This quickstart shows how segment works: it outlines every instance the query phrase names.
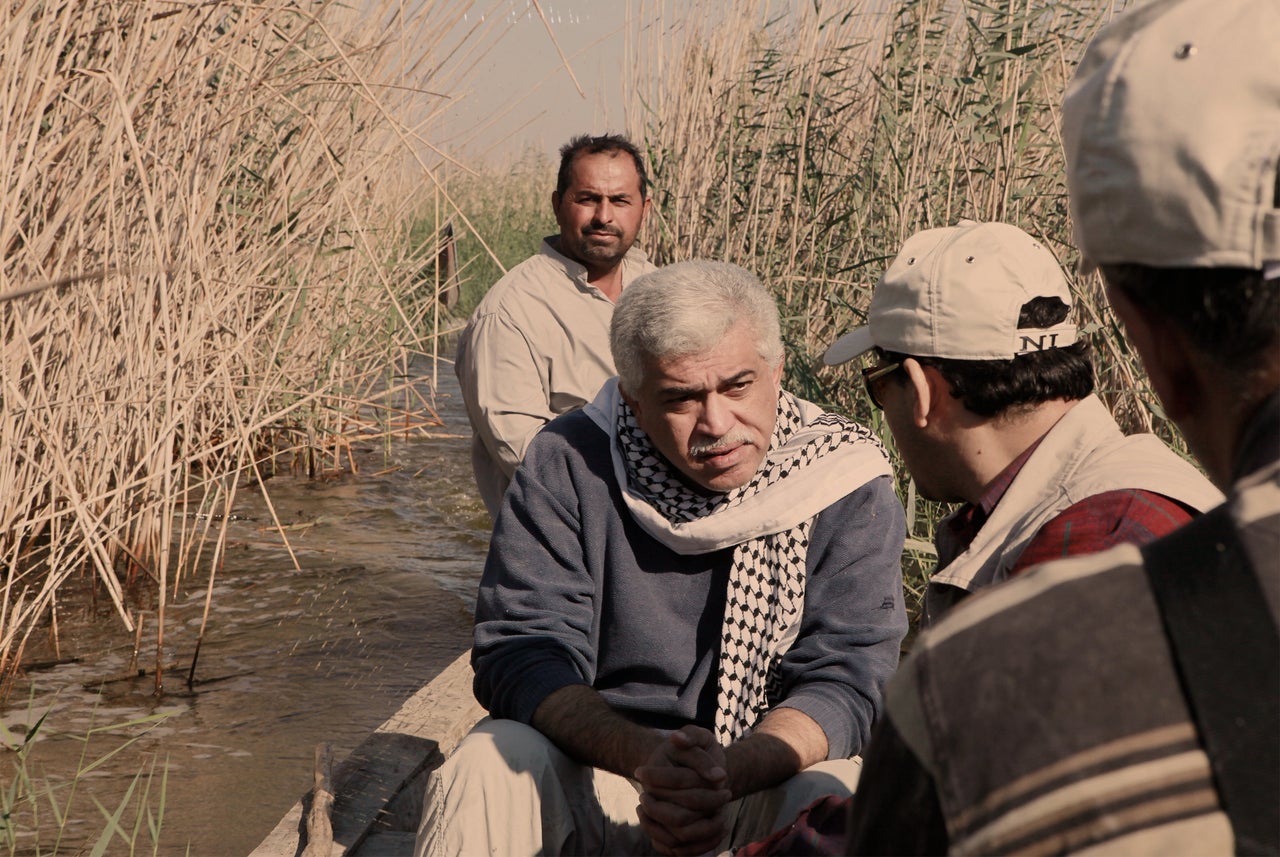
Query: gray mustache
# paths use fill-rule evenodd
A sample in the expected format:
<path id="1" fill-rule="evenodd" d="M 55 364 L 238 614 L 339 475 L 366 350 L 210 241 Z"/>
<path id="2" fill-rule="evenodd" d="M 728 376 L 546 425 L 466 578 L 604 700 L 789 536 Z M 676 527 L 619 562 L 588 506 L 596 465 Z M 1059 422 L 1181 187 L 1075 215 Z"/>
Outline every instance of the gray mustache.
<path id="1" fill-rule="evenodd" d="M 752 442 L 752 437 L 739 433 L 727 435 L 711 441 L 690 444 L 689 454 L 692 458 L 720 452 L 740 444 L 748 444 Z"/>

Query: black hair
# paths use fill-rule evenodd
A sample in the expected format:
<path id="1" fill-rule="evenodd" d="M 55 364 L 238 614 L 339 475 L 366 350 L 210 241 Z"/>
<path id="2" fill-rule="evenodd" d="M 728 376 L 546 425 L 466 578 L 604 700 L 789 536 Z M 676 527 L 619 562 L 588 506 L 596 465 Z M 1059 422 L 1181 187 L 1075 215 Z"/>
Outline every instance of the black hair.
<path id="1" fill-rule="evenodd" d="M 1026 407 L 1057 399 L 1080 400 L 1094 391 L 1094 374 L 1088 341 L 1080 340 L 1068 346 L 1026 353 L 1006 360 L 965 360 L 886 353 L 889 360 L 898 361 L 910 356 L 921 364 L 936 367 L 948 384 L 951 395 L 962 402 L 966 409 L 982 417 L 991 418 L 1017 407 Z M 1051 327 L 1066 321 L 1071 308 L 1058 297 L 1038 297 L 1022 305 L 1018 329 L 1038 329 Z"/>
<path id="2" fill-rule="evenodd" d="M 639 180 L 641 199 L 647 198 L 648 182 L 647 174 L 640 151 L 627 137 L 616 134 L 610 134 L 594 136 L 583 134 L 574 137 L 560 149 L 560 162 L 557 179 L 556 193 L 563 194 L 569 185 L 573 162 L 579 155 L 615 152 L 624 152 L 632 158 Z"/>
<path id="3" fill-rule="evenodd" d="M 1255 370 L 1266 369 L 1275 358 L 1272 352 L 1280 340 L 1280 279 L 1264 280 L 1263 271 L 1246 268 L 1155 268 L 1138 264 L 1101 264 L 1102 274 L 1109 285 L 1119 290 L 1144 313 L 1167 319 L 1186 335 L 1195 348 L 1221 365 L 1244 376 Z"/>

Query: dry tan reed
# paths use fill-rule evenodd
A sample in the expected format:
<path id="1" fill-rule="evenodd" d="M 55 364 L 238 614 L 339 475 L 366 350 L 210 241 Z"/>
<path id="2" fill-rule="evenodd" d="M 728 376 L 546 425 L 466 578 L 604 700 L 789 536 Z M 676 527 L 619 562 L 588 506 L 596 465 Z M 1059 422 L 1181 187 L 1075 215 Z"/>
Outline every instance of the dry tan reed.
<path id="1" fill-rule="evenodd" d="M 654 164 L 659 228 L 651 238 L 661 260 L 701 255 L 721 256 L 753 267 L 777 286 L 785 306 L 802 327 L 795 331 L 798 343 L 814 348 L 864 306 L 869 288 L 903 239 L 922 227 L 950 224 L 962 217 L 1011 221 L 1051 242 L 1068 268 L 1073 260 L 1067 229 L 1057 119 L 1064 82 L 1090 32 L 1113 11 L 1107 0 L 1071 4 L 1026 0 L 996 6 L 964 0 L 847 4 L 779 4 L 789 13 L 765 25 L 758 0 L 737 0 L 726 14 L 721 3 L 700 3 L 680 28 L 638 30 L 638 56 L 659 58 L 643 73 L 644 94 L 632 104 L 628 122 L 646 138 Z"/>
<path id="2" fill-rule="evenodd" d="M 311 468 L 340 466 L 345 436 L 377 428 L 391 401 L 383 383 L 391 365 L 412 350 L 430 350 L 435 286 L 417 279 L 436 247 L 408 241 L 404 230 L 445 157 L 432 141 L 432 127 L 484 41 L 484 32 L 462 21 L 470 2 L 211 2 L 175 4 L 153 0 L 78 3 L 16 0 L 0 9 L 0 580 L 0 698 L 34 631 L 57 619 L 59 587 L 84 576 L 94 576 L 128 629 L 140 604 L 157 609 L 162 643 L 165 604 L 185 574 L 220 567 L 224 540 L 220 525 L 243 486 L 257 486 L 282 451 L 301 450 Z M 398 408 L 426 413 L 396 389 Z"/>

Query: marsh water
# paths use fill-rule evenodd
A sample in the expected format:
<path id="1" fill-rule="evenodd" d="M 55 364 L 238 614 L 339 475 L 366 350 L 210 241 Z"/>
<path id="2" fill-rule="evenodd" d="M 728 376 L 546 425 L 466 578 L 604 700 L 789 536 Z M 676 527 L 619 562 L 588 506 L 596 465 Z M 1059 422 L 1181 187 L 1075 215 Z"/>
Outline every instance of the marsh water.
<path id="1" fill-rule="evenodd" d="M 212 611 L 190 690 L 186 680 L 204 607 L 207 578 L 195 580 L 167 609 L 163 662 L 171 663 L 162 696 L 154 695 L 154 636 L 145 626 L 140 660 L 133 664 L 134 641 L 105 604 L 63 605 L 59 631 L 64 663 L 30 671 L 13 692 L 0 716 L 11 736 L 31 729 L 45 712 L 29 757 L 28 771 L 56 784 L 121 748 L 82 777 L 75 793 L 63 787 L 43 801 L 40 841 L 18 841 L 18 853 L 49 853 L 55 845 L 53 801 L 73 801 L 72 821 L 64 826 L 58 853 L 88 853 L 133 785 L 132 806 L 148 783 L 154 813 L 163 780 L 163 813 L 157 850 L 145 829 L 137 832 L 137 854 L 244 855 L 253 849 L 312 783 L 313 755 L 318 742 L 330 742 L 338 761 L 467 646 L 475 591 L 491 525 L 473 485 L 469 459 L 469 429 L 449 364 L 438 364 L 438 390 L 429 387 L 433 366 L 424 358 L 412 368 L 445 424 L 429 436 L 356 444 L 357 472 L 314 479 L 279 477 L 269 480 L 270 498 L 288 532 L 300 569 L 276 543 L 269 511 L 259 492 L 241 492 L 230 530 L 231 549 L 213 585 Z M 130 853 L 123 836 L 115 836 L 107 854 Z M 128 810 L 120 823 L 130 837 L 136 812 Z"/>

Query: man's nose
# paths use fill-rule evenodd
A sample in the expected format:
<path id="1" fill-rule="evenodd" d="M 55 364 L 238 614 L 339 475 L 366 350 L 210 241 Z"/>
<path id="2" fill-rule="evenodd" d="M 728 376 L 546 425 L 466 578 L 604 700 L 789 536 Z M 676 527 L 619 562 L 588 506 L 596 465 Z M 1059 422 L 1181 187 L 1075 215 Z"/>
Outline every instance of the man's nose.
<path id="1" fill-rule="evenodd" d="M 720 396 L 712 395 L 707 397 L 703 404 L 700 415 L 698 427 L 700 431 L 713 438 L 719 438 L 725 436 L 734 427 L 735 419 L 732 410 L 727 403 Z"/>

